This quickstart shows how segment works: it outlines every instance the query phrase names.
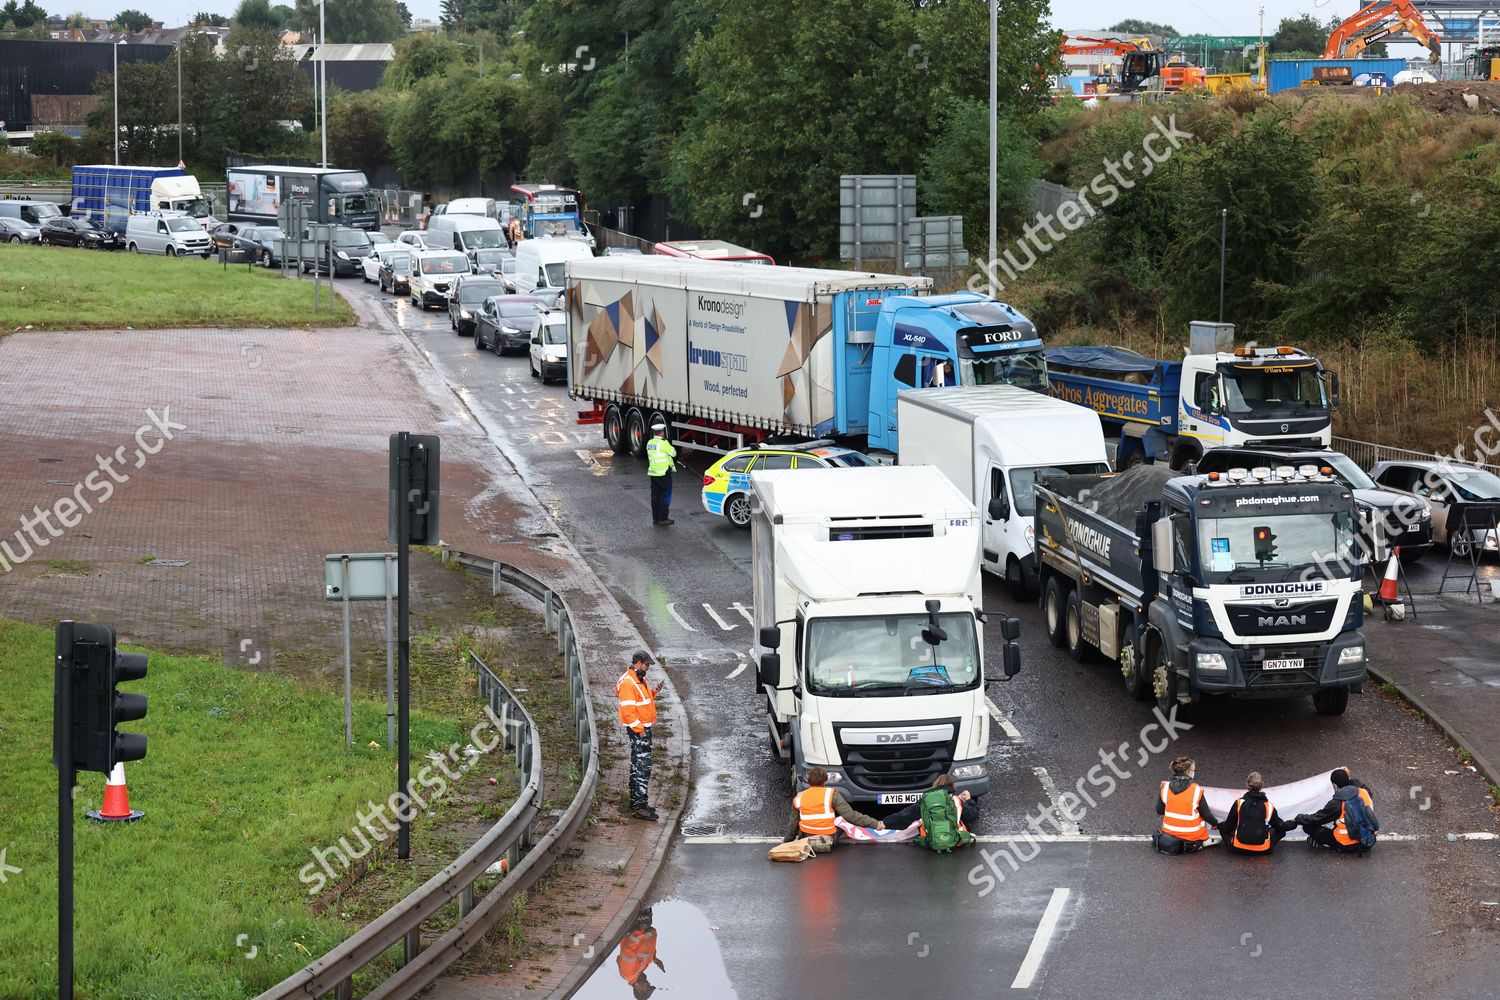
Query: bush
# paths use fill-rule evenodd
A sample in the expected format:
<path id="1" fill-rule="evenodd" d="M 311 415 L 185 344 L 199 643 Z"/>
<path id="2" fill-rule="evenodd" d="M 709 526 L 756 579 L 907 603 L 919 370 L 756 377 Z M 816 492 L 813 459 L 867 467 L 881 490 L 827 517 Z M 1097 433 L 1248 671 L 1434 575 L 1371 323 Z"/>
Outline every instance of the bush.
<path id="1" fill-rule="evenodd" d="M 34 136 L 30 148 L 31 154 L 39 159 L 48 161 L 55 166 L 71 166 L 77 162 L 79 147 L 79 141 L 59 131 L 40 131 Z"/>

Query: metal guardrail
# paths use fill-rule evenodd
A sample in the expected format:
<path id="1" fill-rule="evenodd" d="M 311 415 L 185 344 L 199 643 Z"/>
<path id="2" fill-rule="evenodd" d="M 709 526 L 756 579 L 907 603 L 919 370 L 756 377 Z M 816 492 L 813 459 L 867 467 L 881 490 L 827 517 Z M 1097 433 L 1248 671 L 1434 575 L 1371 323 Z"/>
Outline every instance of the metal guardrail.
<path id="1" fill-rule="evenodd" d="M 542 747 L 535 723 L 520 701 L 476 655 L 470 654 L 479 676 L 479 691 L 503 723 L 504 749 L 514 752 L 523 787 L 517 801 L 484 836 L 447 867 L 350 938 L 255 999 L 263 1000 L 334 995 L 340 1000 L 353 1000 L 353 977 L 395 945 L 404 943 L 404 965 L 367 994 L 365 1000 L 388 1000 L 410 997 L 433 983 L 461 956 L 475 947 L 507 913 L 506 903 L 536 882 L 571 843 L 584 824 L 597 787 L 599 775 L 598 740 L 581 650 L 569 608 L 555 592 L 526 572 L 508 564 L 444 548 L 443 558 L 490 577 L 492 596 L 505 583 L 542 601 L 546 633 L 557 635 L 558 650 L 564 659 L 580 756 L 585 762 L 584 775 L 570 804 L 552 828 L 533 842 L 533 827 L 543 803 Z M 460 920 L 424 948 L 421 941 L 421 925 L 457 897 Z M 509 874 L 485 896 L 476 900 L 474 882 L 502 857 L 508 861 Z"/>
<path id="2" fill-rule="evenodd" d="M 1399 448 L 1354 439 L 1335 436 L 1332 440 L 1334 447 L 1346 454 L 1367 471 L 1380 461 L 1390 459 L 1404 459 L 1420 461 L 1442 461 L 1451 458 L 1438 453 Z M 1500 474 L 1500 465 L 1468 461 L 1455 460 L 1455 464 L 1473 466 Z"/>

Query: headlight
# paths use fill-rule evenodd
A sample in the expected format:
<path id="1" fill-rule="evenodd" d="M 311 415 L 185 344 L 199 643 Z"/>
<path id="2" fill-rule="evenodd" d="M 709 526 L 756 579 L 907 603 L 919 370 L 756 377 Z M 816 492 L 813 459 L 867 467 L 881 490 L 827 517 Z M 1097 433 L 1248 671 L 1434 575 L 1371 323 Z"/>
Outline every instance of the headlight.
<path id="1" fill-rule="evenodd" d="M 469 310 L 461 308 L 459 314 L 461 319 L 467 320 L 472 319 L 472 314 Z"/>
<path id="2" fill-rule="evenodd" d="M 349 262 L 350 258 L 346 252 L 342 251 L 336 251 L 336 257 L 341 260 Z"/>
<path id="3" fill-rule="evenodd" d="M 843 776 L 841 772 L 831 770 L 827 772 L 827 783 L 831 785 L 841 783 L 843 780 Z"/>
<path id="4" fill-rule="evenodd" d="M 1363 644 L 1346 647 L 1340 651 L 1337 661 L 1338 665 L 1348 665 L 1363 662 L 1365 658 L 1365 650 Z"/>
<path id="5" fill-rule="evenodd" d="M 501 326 L 500 329 L 503 333 L 514 335 L 519 335 L 520 331 L 518 329 L 508 326 Z"/>
<path id="6" fill-rule="evenodd" d="M 952 777 L 956 780 L 964 780 L 983 777 L 987 774 L 987 764 L 976 764 L 966 765 L 955 768 L 951 771 Z"/>
<path id="7" fill-rule="evenodd" d="M 1197 653 L 1196 658 L 1196 667 L 1199 672 L 1227 672 L 1228 666 L 1224 656 L 1218 653 Z"/>

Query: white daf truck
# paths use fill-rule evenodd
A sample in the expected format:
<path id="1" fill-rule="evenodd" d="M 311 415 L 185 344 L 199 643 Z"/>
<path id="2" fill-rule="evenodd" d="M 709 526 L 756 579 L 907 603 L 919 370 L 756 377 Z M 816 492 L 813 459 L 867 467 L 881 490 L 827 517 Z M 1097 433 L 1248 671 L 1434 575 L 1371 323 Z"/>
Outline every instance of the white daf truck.
<path id="1" fill-rule="evenodd" d="M 883 805 L 913 803 L 938 774 L 951 773 L 959 789 L 982 795 L 989 785 L 987 683 L 1012 678 L 1020 668 L 1019 621 L 1001 617 L 1001 668 L 994 676 L 985 673 L 978 512 L 942 473 L 931 466 L 752 472 L 754 498 L 752 521 L 754 608 L 758 642 L 757 687 L 766 705 L 772 746 L 791 763 L 794 785 L 804 787 L 807 768 L 821 765 L 849 801 Z"/>

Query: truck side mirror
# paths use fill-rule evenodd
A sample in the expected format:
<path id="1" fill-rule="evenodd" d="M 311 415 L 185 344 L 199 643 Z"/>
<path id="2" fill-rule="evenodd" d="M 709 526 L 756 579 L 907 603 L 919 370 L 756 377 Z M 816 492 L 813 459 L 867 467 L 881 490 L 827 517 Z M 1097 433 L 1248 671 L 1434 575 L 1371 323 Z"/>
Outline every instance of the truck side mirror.
<path id="1" fill-rule="evenodd" d="M 1001 628 L 1002 636 L 1008 642 L 1014 642 L 1019 640 L 1021 632 L 1021 624 L 1018 618 L 1008 616 L 1004 618 Z"/>
<path id="2" fill-rule="evenodd" d="M 1003 494 L 991 498 L 987 507 L 987 512 L 990 519 L 998 521 L 1007 521 L 1011 513 L 1011 507 L 1007 496 Z"/>
<path id="3" fill-rule="evenodd" d="M 1328 388 L 1331 405 L 1337 408 L 1340 404 L 1340 382 L 1338 374 L 1334 372 L 1327 372 L 1328 382 Z"/>
<path id="4" fill-rule="evenodd" d="M 1173 533 L 1174 529 L 1170 517 L 1161 517 L 1152 524 L 1153 561 L 1158 572 L 1168 574 L 1175 572 L 1175 557 Z"/>
<path id="5" fill-rule="evenodd" d="M 759 645 L 765 649 L 777 649 L 780 644 L 780 628 L 773 626 L 761 628 L 758 633 Z"/>
<path id="6" fill-rule="evenodd" d="M 781 671 L 781 661 L 779 653 L 762 653 L 759 664 L 758 679 L 761 686 L 774 688 L 779 686 Z"/>
<path id="7" fill-rule="evenodd" d="M 1021 671 L 1021 649 L 1019 645 L 1008 641 L 1003 650 L 1003 664 L 1004 674 L 1007 680 L 1011 679 Z"/>

